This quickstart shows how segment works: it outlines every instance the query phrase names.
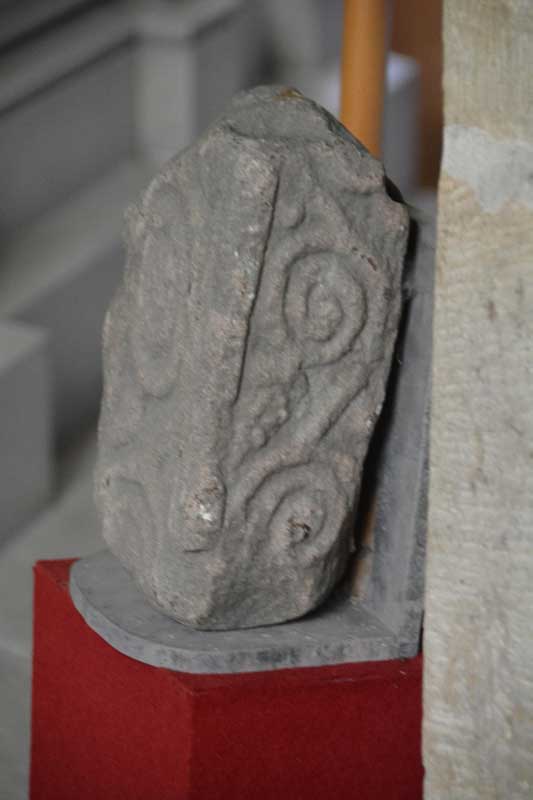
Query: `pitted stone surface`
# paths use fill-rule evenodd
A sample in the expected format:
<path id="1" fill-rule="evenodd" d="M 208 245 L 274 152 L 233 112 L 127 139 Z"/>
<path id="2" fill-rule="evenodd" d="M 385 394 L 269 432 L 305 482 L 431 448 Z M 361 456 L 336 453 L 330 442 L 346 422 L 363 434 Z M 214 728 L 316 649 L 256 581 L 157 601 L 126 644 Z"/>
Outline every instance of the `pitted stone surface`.
<path id="1" fill-rule="evenodd" d="M 408 229 L 406 209 L 388 196 L 382 166 L 324 110 L 292 90 L 264 87 L 241 94 L 198 142 L 167 164 L 129 214 L 128 259 L 124 283 L 111 305 L 104 331 L 105 389 L 101 416 L 96 491 L 106 542 L 154 604 L 171 617 L 196 628 L 223 629 L 271 624 L 298 617 L 320 604 L 343 575 L 353 544 L 353 519 L 368 442 L 381 408 L 400 315 L 402 272 Z"/>

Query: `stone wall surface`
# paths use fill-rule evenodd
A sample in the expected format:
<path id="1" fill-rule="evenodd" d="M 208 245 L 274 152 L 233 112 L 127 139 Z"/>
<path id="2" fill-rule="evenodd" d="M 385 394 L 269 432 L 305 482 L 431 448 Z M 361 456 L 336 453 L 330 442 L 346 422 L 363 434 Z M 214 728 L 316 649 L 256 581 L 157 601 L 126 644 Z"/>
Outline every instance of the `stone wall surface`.
<path id="1" fill-rule="evenodd" d="M 530 79 L 533 66 L 533 6 L 525 0 L 487 0 L 480 4 L 462 0 L 447 0 L 444 14 L 446 126 L 440 193 L 434 345 L 430 497 L 425 643 L 424 753 L 426 772 L 426 799 L 482 800 L 533 797 L 533 314 L 533 86 Z"/>

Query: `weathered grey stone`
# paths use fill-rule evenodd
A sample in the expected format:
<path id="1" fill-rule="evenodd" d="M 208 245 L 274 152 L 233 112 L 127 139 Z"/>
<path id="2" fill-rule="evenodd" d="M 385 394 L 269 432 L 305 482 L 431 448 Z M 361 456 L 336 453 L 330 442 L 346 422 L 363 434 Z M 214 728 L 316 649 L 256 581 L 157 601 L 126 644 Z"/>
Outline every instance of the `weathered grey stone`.
<path id="1" fill-rule="evenodd" d="M 428 214 L 415 214 L 420 230 L 410 267 L 404 271 L 404 291 L 407 295 L 395 351 L 395 365 L 388 379 L 386 401 L 365 462 L 365 481 L 373 487 L 374 524 L 363 540 L 356 527 L 359 548 L 354 557 L 354 574 L 315 613 L 283 625 L 232 631 L 191 631 L 152 606 L 127 572 L 110 552 L 104 552 L 79 560 L 70 571 L 71 598 L 87 624 L 111 646 L 126 655 L 151 665 L 187 672 L 227 673 L 410 657 L 418 653 L 423 605 L 423 576 L 425 533 L 427 524 L 427 409 L 430 387 L 431 328 L 434 251 L 434 209 Z"/>
<path id="2" fill-rule="evenodd" d="M 108 314 L 104 338 L 105 382 L 96 483 L 106 542 L 152 601 L 173 618 L 198 628 L 222 629 L 275 623 L 300 616 L 321 603 L 344 573 L 352 547 L 354 514 L 368 442 L 380 411 L 400 314 L 402 270 L 409 220 L 405 208 L 388 196 L 381 165 L 325 111 L 292 90 L 264 87 L 239 95 L 200 141 L 167 164 L 129 215 L 128 258 L 125 281 Z"/>

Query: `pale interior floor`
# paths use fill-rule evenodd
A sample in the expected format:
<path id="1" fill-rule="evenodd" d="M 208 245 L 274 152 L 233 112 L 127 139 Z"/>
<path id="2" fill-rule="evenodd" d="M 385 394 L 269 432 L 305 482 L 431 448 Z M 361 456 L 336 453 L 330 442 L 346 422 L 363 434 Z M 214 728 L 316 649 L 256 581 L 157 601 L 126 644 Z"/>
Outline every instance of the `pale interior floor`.
<path id="1" fill-rule="evenodd" d="M 29 525 L 20 531 L 15 531 L 0 547 L 0 800 L 26 800 L 28 792 L 31 686 L 32 618 L 32 567 L 37 560 L 80 556 L 95 552 L 103 547 L 92 496 L 92 473 L 96 449 L 94 434 L 88 434 L 62 458 L 59 465 L 58 488 L 53 502 Z"/>

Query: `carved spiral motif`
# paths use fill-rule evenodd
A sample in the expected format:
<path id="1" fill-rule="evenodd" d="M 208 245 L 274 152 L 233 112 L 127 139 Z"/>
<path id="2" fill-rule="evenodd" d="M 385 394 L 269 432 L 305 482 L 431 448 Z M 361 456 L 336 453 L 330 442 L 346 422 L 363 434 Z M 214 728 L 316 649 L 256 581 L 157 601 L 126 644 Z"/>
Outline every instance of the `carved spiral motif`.
<path id="1" fill-rule="evenodd" d="M 363 328 L 366 321 L 366 299 L 364 290 L 353 274 L 349 257 L 338 254 L 324 252 L 304 256 L 293 263 L 288 272 L 283 311 L 286 325 L 290 336 L 301 347 L 304 366 L 330 363 L 341 357 L 350 347 L 353 341 Z"/>
<path id="2" fill-rule="evenodd" d="M 332 470 L 325 465 L 316 463 L 312 465 L 299 465 L 282 469 L 269 475 L 248 502 L 247 515 L 252 525 L 264 531 L 269 547 L 283 555 L 292 554 L 297 561 L 304 565 L 325 557 L 330 549 L 335 546 L 338 534 L 348 512 L 347 499 Z"/>

